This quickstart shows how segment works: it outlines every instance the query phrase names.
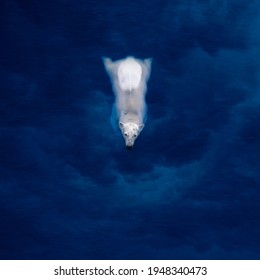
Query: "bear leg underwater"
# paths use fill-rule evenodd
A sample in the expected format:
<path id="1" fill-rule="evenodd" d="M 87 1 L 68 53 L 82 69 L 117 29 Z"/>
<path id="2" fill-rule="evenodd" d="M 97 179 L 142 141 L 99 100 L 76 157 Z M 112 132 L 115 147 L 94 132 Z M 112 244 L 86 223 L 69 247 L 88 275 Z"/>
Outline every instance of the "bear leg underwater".
<path id="1" fill-rule="evenodd" d="M 145 97 L 147 89 L 147 83 L 150 76 L 152 59 L 137 59 L 131 56 L 129 56 L 124 59 L 113 61 L 109 58 L 103 58 L 105 69 L 110 78 L 115 96 L 114 110 L 116 111 L 116 115 L 119 127 L 125 140 L 125 145 L 129 148 L 133 147 L 135 141 L 144 127 L 144 123 L 146 119 L 146 115 L 147 107 Z"/>

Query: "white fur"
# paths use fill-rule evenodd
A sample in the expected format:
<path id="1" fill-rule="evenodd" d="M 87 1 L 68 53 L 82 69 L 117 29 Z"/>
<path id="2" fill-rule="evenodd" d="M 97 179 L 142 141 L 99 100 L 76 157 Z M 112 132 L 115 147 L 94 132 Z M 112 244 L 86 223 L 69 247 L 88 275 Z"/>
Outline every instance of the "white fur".
<path id="1" fill-rule="evenodd" d="M 136 139 L 140 133 L 144 126 L 147 108 L 145 100 L 145 96 L 147 89 L 147 84 L 150 74 L 152 60 L 150 59 L 140 60 L 133 57 L 127 57 L 127 58 L 113 62 L 110 58 L 102 58 L 107 72 L 110 77 L 115 95 L 115 104 L 114 108 L 117 116 L 119 126 L 124 137 L 125 138 L 126 146 L 131 147 L 133 146 Z"/>

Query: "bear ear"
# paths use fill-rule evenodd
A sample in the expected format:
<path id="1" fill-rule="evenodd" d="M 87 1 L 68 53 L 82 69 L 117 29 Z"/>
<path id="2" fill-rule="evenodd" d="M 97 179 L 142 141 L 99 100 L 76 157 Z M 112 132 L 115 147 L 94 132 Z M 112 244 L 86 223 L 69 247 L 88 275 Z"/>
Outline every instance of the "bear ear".
<path id="1" fill-rule="evenodd" d="M 144 127 L 144 124 L 140 124 L 142 125 L 139 125 L 140 132 Z"/>

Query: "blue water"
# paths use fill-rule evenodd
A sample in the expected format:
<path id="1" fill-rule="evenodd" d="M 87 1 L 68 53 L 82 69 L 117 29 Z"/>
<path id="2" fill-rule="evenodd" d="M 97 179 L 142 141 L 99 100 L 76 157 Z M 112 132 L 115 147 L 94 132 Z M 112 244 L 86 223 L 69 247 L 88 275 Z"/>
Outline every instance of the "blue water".
<path id="1" fill-rule="evenodd" d="M 124 4 L 120 1 L 58 1 L 23 1 L 5 0 L 0 2 L 0 72 L 0 259 L 260 259 L 260 203 L 259 64 L 258 59 L 260 27 L 258 17 L 258 1 L 235 0 L 221 1 L 135 1 Z M 123 137 L 115 134 L 110 122 L 114 97 L 109 79 L 102 64 L 102 56 L 119 59 L 131 54 L 142 59 L 152 57 L 153 63 L 147 93 L 148 113 L 146 125 L 131 151 L 125 150 Z"/>

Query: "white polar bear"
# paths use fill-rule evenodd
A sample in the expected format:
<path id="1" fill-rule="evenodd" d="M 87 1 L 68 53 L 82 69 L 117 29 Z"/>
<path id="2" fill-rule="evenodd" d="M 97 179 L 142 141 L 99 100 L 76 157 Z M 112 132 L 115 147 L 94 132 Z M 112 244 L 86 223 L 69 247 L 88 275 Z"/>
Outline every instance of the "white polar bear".
<path id="1" fill-rule="evenodd" d="M 113 111 L 116 115 L 120 129 L 125 140 L 126 147 L 130 148 L 133 147 L 135 141 L 143 128 L 146 117 L 147 108 L 145 99 L 145 95 L 147 90 L 147 82 L 150 75 L 152 59 L 148 59 L 140 60 L 130 56 L 124 59 L 113 62 L 110 58 L 103 58 L 105 68 L 110 78 L 116 98 Z"/>

